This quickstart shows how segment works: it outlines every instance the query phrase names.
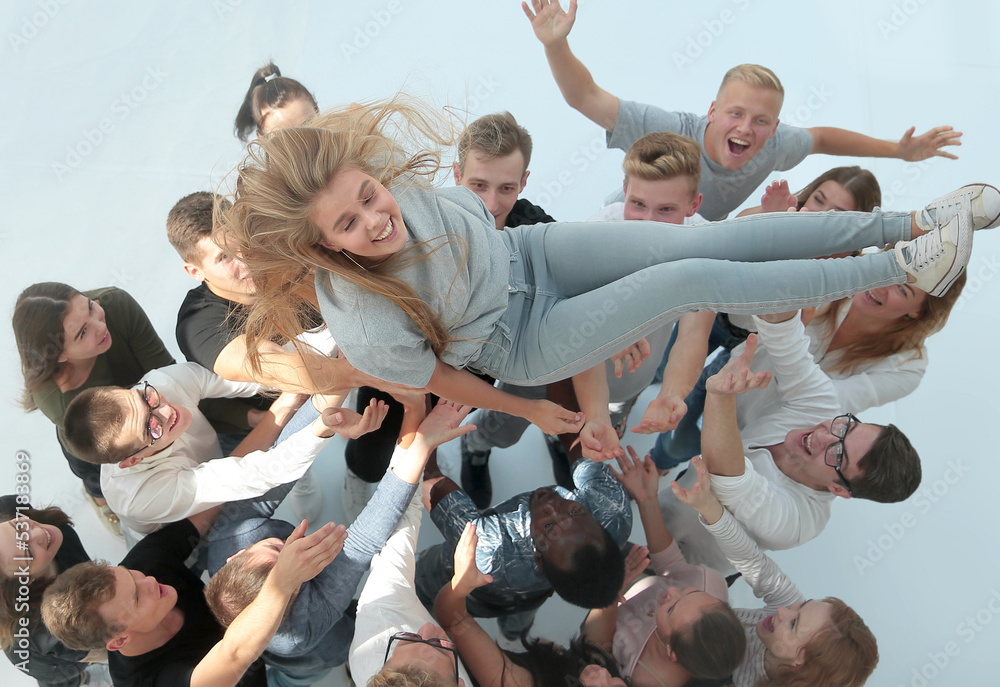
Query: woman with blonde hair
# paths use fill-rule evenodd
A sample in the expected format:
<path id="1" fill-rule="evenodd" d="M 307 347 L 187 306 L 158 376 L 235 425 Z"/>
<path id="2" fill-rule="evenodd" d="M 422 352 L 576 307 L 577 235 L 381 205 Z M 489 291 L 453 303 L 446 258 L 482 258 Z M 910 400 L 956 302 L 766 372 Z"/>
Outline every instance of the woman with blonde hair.
<path id="1" fill-rule="evenodd" d="M 232 207 L 221 219 L 229 251 L 240 254 L 250 268 L 259 295 L 247 321 L 251 366 L 260 365 L 251 344 L 296 330 L 295 309 L 314 297 L 346 357 L 357 369 L 390 383 L 422 388 L 458 402 L 522 416 L 551 434 L 579 430 L 584 418 L 546 401 L 517 399 L 494 388 L 464 368 L 517 384 L 539 385 L 581 373 L 661 324 L 665 316 L 688 310 L 716 308 L 741 312 L 786 310 L 913 279 L 916 285 L 944 292 L 966 263 L 974 227 L 987 228 L 1000 216 L 1000 194 L 990 187 L 968 188 L 919 213 L 765 215 L 709 225 L 694 232 L 641 222 L 533 225 L 497 231 L 481 200 L 465 188 L 428 189 L 427 185 L 441 167 L 441 151 L 454 137 L 441 131 L 439 118 L 398 98 L 387 102 L 352 106 L 317 117 L 311 127 L 283 129 L 250 144 L 250 155 L 240 166 Z M 897 244 L 895 251 L 847 260 L 793 260 L 885 244 Z"/>

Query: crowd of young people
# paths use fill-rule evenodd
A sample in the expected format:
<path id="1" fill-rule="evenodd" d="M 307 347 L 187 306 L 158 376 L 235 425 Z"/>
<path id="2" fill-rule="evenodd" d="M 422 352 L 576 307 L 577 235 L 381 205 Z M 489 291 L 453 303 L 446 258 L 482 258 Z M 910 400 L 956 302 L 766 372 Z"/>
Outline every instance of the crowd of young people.
<path id="1" fill-rule="evenodd" d="M 28 285 L 15 304 L 13 324 L 24 375 L 23 405 L 52 419 L 69 465 L 103 518 L 131 547 L 118 567 L 91 560 L 59 505 L 37 511 L 19 495 L 3 500 L 0 642 L 14 662 L 18 628 L 31 627 L 30 672 L 43 685 L 97 684 L 104 661 L 114 685 L 312 685 L 346 662 L 355 683 L 375 686 L 609 684 L 676 686 L 862 685 L 878 663 L 877 640 L 856 612 L 838 597 L 807 599 L 764 552 L 798 546 L 823 531 L 836 497 L 898 503 L 918 488 L 922 469 L 916 450 L 899 428 L 864 423 L 854 415 L 912 393 L 927 368 L 926 338 L 942 328 L 962 288 L 975 231 L 1000 224 L 1000 191 L 983 183 L 965 186 L 913 212 L 883 212 L 878 181 L 860 167 L 835 167 L 793 194 L 785 181 L 764 188 L 761 206 L 726 220 L 769 176 L 817 153 L 924 160 L 958 141 L 948 126 L 889 142 L 830 127 L 803 129 L 778 123 L 784 89 L 769 68 L 743 63 L 727 72 L 706 117 L 620 100 L 598 86 L 568 46 L 577 3 L 537 0 L 522 6 L 567 103 L 607 130 L 608 145 L 626 150 L 622 194 L 583 223 L 561 223 L 522 197 L 532 152 L 531 136 L 508 112 L 457 125 L 450 116 L 404 96 L 321 111 L 309 90 L 270 64 L 255 73 L 234 127 L 249 149 L 228 196 L 193 188 L 167 216 L 167 236 L 197 285 L 180 306 L 175 337 L 188 362 L 176 364 L 136 301 L 119 288 L 80 291 L 59 282 Z M 546 433 L 556 486 L 494 495 L 489 472 L 490 450 L 517 443 L 530 423 Z M 322 488 L 308 470 L 334 433 L 348 439 L 342 504 L 351 522 L 304 532 L 321 508 Z M 581 633 L 565 648 L 532 634 L 534 615 L 553 593 L 580 608 Z M 631 431 L 662 435 L 645 459 L 619 443 L 641 391 L 660 384 Z M 434 449 L 456 439 L 462 448 L 460 485 L 440 471 Z M 765 608 L 733 609 L 727 603 L 734 572 L 743 576 Z M 416 551 L 423 510 L 442 533 L 445 543 Z M 42 607 L 22 616 L 15 599 L 28 574 Z M 631 545 L 633 506 L 639 514 L 647 544 Z M 301 524 L 274 517 L 286 495 Z M 501 640 L 494 642 L 476 618 L 497 618 Z M 690 459 L 689 468 L 663 489 L 662 474 Z M 453 160 L 454 188 L 433 181 Z M 30 566 L 14 563 L 23 542 L 31 549 Z M 355 409 L 342 407 L 353 388 Z"/>

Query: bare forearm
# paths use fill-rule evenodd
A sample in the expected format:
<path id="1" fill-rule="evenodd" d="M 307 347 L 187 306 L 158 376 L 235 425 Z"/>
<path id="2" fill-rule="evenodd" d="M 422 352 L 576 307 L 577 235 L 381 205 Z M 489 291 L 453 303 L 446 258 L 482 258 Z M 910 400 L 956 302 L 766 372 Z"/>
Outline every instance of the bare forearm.
<path id="1" fill-rule="evenodd" d="M 718 394 L 709 392 L 706 397 L 703 425 L 701 437 L 702 445 L 702 454 L 709 472 L 714 475 L 737 476 L 744 474 L 745 467 L 742 443 L 738 427 L 735 396 L 730 394 Z"/>
<path id="2" fill-rule="evenodd" d="M 427 386 L 427 390 L 450 401 L 483 409 L 495 410 L 528 419 L 532 405 L 530 400 L 520 398 L 499 390 L 466 370 L 458 370 L 438 360 L 435 370 Z"/>
<path id="3" fill-rule="evenodd" d="M 845 156 L 894 158 L 899 156 L 899 149 L 898 142 L 873 138 L 863 134 L 835 127 L 816 127 L 808 129 L 813 138 L 812 153 Z"/>
<path id="4" fill-rule="evenodd" d="M 696 383 L 703 369 L 708 352 L 708 340 L 715 317 L 715 312 L 699 312 L 684 314 L 678 323 L 678 337 L 669 355 L 664 371 L 662 384 L 657 397 L 670 395 L 685 399 Z"/>
<path id="5" fill-rule="evenodd" d="M 609 652 L 613 642 L 617 621 L 618 605 L 616 600 L 610 607 L 599 609 L 592 609 L 588 614 L 583 624 L 582 633 L 587 640 Z"/>
<path id="6" fill-rule="evenodd" d="M 602 362 L 572 377 L 572 382 L 578 404 L 588 421 L 605 421 L 610 425 L 609 402 L 610 394 L 607 380 L 605 363 Z"/>
<path id="7" fill-rule="evenodd" d="M 572 52 L 566 39 L 545 47 L 545 54 L 553 76 L 567 104 L 580 112 L 606 130 L 612 131 L 617 120 L 618 106 L 617 98 L 598 86 L 589 71 Z"/>
<path id="8" fill-rule="evenodd" d="M 657 498 L 651 498 L 637 502 L 639 512 L 650 554 L 658 553 L 667 549 L 674 541 L 673 537 L 668 530 L 664 521 Z"/>

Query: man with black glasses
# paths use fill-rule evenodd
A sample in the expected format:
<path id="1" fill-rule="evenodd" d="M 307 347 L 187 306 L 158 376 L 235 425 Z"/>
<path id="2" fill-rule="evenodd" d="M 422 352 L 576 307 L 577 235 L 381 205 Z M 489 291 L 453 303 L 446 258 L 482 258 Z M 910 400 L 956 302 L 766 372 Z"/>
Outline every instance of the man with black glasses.
<path id="1" fill-rule="evenodd" d="M 899 502 L 910 496 L 919 485 L 921 474 L 919 458 L 906 436 L 894 425 L 883 426 L 864 423 L 854 416 L 840 414 L 840 402 L 829 378 L 821 371 L 809 353 L 798 312 L 754 317 L 759 335 L 749 337 L 742 351 L 737 348 L 728 364 L 708 381 L 702 432 L 702 453 L 712 477 L 712 490 L 764 550 L 781 550 L 798 546 L 818 535 L 827 523 L 834 498 L 862 498 L 885 503 Z M 710 535 L 698 522 L 696 512 L 680 503 L 669 489 L 660 493 L 660 504 L 668 527 L 678 541 L 688 561 L 709 565 L 724 573 L 733 571 Z M 754 417 L 737 417 L 736 396 L 768 385 L 773 375 L 782 403 Z M 773 372 L 751 369 L 758 339 L 769 351 Z M 680 477 L 681 486 L 689 486 L 697 477 L 692 473 Z"/>

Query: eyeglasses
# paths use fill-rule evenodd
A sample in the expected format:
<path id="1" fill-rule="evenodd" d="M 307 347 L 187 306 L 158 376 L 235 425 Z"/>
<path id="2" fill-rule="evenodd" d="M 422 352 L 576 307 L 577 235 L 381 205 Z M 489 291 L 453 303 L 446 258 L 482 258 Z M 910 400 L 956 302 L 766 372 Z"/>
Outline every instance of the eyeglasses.
<path id="1" fill-rule="evenodd" d="M 833 467 L 843 485 L 847 489 L 848 494 L 852 494 L 851 486 L 842 473 L 842 466 L 846 455 L 844 444 L 845 438 L 855 424 L 861 423 L 853 414 L 848 413 L 837 417 L 832 421 L 830 431 L 838 440 L 828 446 L 825 453 L 824 460 L 826 465 Z"/>
<path id="2" fill-rule="evenodd" d="M 427 644 L 441 650 L 450 652 L 453 655 L 455 667 L 455 676 L 458 677 L 458 654 L 456 649 L 452 643 L 448 640 L 435 637 L 425 639 L 416 633 L 403 631 L 396 633 L 390 637 L 383 662 L 383 664 L 387 661 L 392 651 L 393 641 Z"/>
<path id="3" fill-rule="evenodd" d="M 159 407 L 162 399 L 156 389 L 144 381 L 143 398 L 149 409 L 149 412 L 146 423 L 146 430 L 147 434 L 150 438 L 150 442 L 136 451 L 128 457 L 130 458 L 142 451 L 154 445 L 156 441 L 162 437 L 164 433 L 164 429 L 162 424 L 152 411 Z"/>

